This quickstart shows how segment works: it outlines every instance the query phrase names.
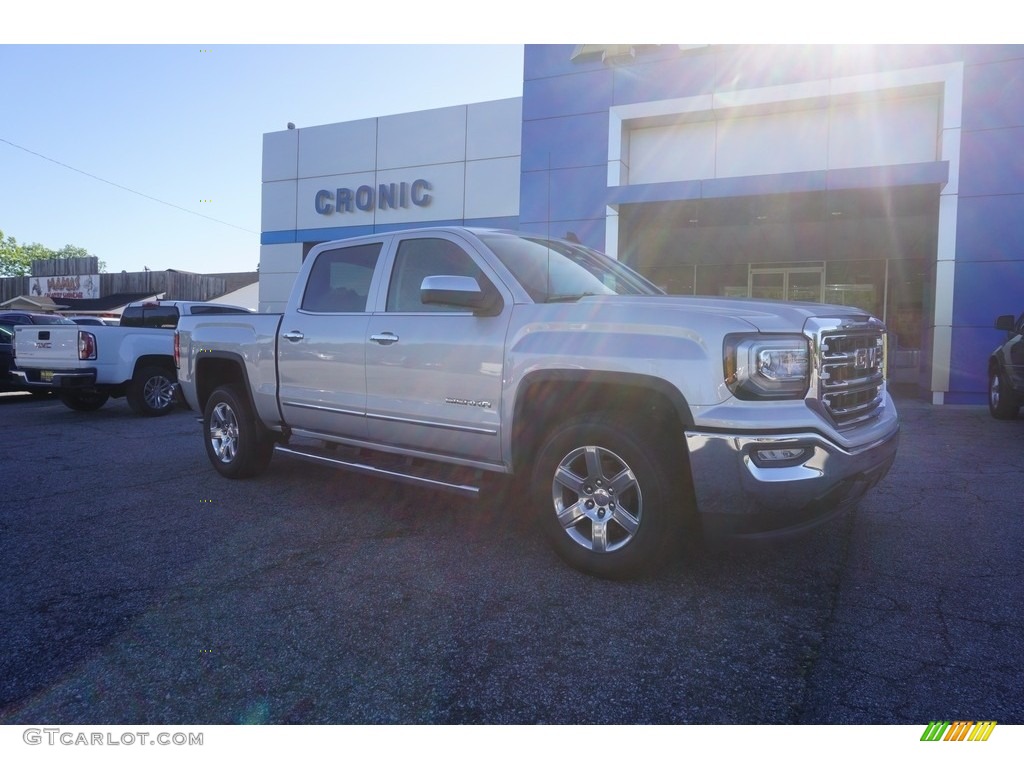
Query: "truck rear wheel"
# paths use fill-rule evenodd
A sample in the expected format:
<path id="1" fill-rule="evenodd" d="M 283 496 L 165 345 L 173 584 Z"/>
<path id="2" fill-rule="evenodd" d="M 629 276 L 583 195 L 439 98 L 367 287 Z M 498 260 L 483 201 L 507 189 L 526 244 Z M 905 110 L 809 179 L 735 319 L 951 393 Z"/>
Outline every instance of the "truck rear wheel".
<path id="1" fill-rule="evenodd" d="M 128 387 L 126 397 L 130 408 L 138 414 L 146 416 L 162 416 L 170 413 L 175 407 L 175 391 L 176 378 L 173 372 L 167 368 L 157 365 L 148 365 L 138 369 Z"/>
<path id="2" fill-rule="evenodd" d="M 211 463 L 222 476 L 235 479 L 254 476 L 265 470 L 272 457 L 274 442 L 266 432 L 257 422 L 247 397 L 234 384 L 216 389 L 208 399 L 204 410 L 203 431 L 206 450 Z"/>
<path id="3" fill-rule="evenodd" d="M 109 398 L 108 394 L 99 392 L 83 391 L 63 391 L 58 393 L 61 402 L 67 407 L 73 410 L 86 412 L 96 410 L 103 406 Z"/>
<path id="4" fill-rule="evenodd" d="M 683 474 L 681 466 L 674 473 L 670 458 L 675 452 L 659 450 L 650 437 L 655 431 L 628 426 L 624 420 L 609 420 L 606 414 L 590 414 L 564 422 L 549 434 L 536 457 L 531 483 L 543 531 L 560 558 L 581 571 L 607 578 L 629 578 L 661 565 L 674 548 L 687 502 L 682 496 L 682 483 L 673 482 L 672 477 Z"/>

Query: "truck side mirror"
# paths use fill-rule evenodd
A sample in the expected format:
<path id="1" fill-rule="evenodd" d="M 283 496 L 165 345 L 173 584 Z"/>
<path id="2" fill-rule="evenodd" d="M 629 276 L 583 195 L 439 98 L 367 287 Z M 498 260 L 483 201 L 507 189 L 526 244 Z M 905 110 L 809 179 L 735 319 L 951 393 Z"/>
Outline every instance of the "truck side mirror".
<path id="1" fill-rule="evenodd" d="M 425 276 L 421 284 L 421 300 L 423 304 L 438 304 L 449 305 L 472 310 L 478 314 L 491 315 L 499 313 L 502 305 L 500 295 L 494 287 L 488 283 L 482 288 L 476 278 L 466 276 L 444 275 Z"/>
<path id="2" fill-rule="evenodd" d="M 1015 323 L 1013 315 L 1002 315 L 996 318 L 995 325 L 995 329 L 1009 332 L 1013 332 L 1015 328 Z"/>

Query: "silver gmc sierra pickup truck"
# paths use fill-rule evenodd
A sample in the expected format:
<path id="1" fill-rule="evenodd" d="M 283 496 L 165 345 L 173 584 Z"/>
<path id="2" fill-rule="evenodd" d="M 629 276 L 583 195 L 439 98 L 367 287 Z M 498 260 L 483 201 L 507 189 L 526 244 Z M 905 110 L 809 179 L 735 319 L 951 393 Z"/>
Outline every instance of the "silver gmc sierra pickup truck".
<path id="1" fill-rule="evenodd" d="M 886 333 L 880 320 L 851 307 L 739 299 L 670 296 L 615 260 L 578 244 L 510 231 L 434 227 L 319 244 L 305 258 L 284 314 L 181 318 L 174 343 L 180 386 L 188 407 L 203 413 L 203 441 L 214 468 L 233 479 L 263 472 L 275 451 L 370 474 L 474 495 L 491 472 L 509 476 L 510 509 L 534 515 L 558 554 L 577 569 L 605 577 L 627 577 L 662 563 L 688 531 L 711 539 L 754 538 L 797 532 L 852 507 L 889 469 L 896 453 L 900 423 L 885 382 Z"/>

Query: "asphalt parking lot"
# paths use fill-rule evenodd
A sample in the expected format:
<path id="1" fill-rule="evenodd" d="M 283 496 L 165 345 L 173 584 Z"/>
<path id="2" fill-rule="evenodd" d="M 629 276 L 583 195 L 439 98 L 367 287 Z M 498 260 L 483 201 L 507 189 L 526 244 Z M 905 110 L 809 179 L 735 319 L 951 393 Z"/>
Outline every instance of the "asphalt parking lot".
<path id="1" fill-rule="evenodd" d="M 337 723 L 476 723 L 925 724 L 938 718 L 1024 723 L 1024 572 L 1024 421 L 995 422 L 983 407 L 937 406 L 901 399 L 902 444 L 894 469 L 852 515 L 782 547 L 696 556 L 645 580 L 612 584 L 565 568 L 522 517 L 515 502 L 470 501 L 279 458 L 260 479 L 233 482 L 220 478 L 207 463 L 194 415 L 182 410 L 160 420 L 135 417 L 121 399 L 94 413 L 74 413 L 55 401 L 0 395 L 3 454 L 0 671 L 0 723 Z"/>

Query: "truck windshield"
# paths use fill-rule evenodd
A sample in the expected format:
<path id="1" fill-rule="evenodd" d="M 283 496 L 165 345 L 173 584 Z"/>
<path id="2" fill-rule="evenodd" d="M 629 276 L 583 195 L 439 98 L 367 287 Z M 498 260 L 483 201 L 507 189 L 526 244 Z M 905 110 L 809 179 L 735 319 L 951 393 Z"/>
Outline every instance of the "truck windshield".
<path id="1" fill-rule="evenodd" d="M 578 244 L 510 233 L 480 233 L 479 238 L 490 248 L 524 288 L 535 302 L 573 301 L 588 295 L 658 295 L 663 292 L 637 273 L 606 255 Z"/>

